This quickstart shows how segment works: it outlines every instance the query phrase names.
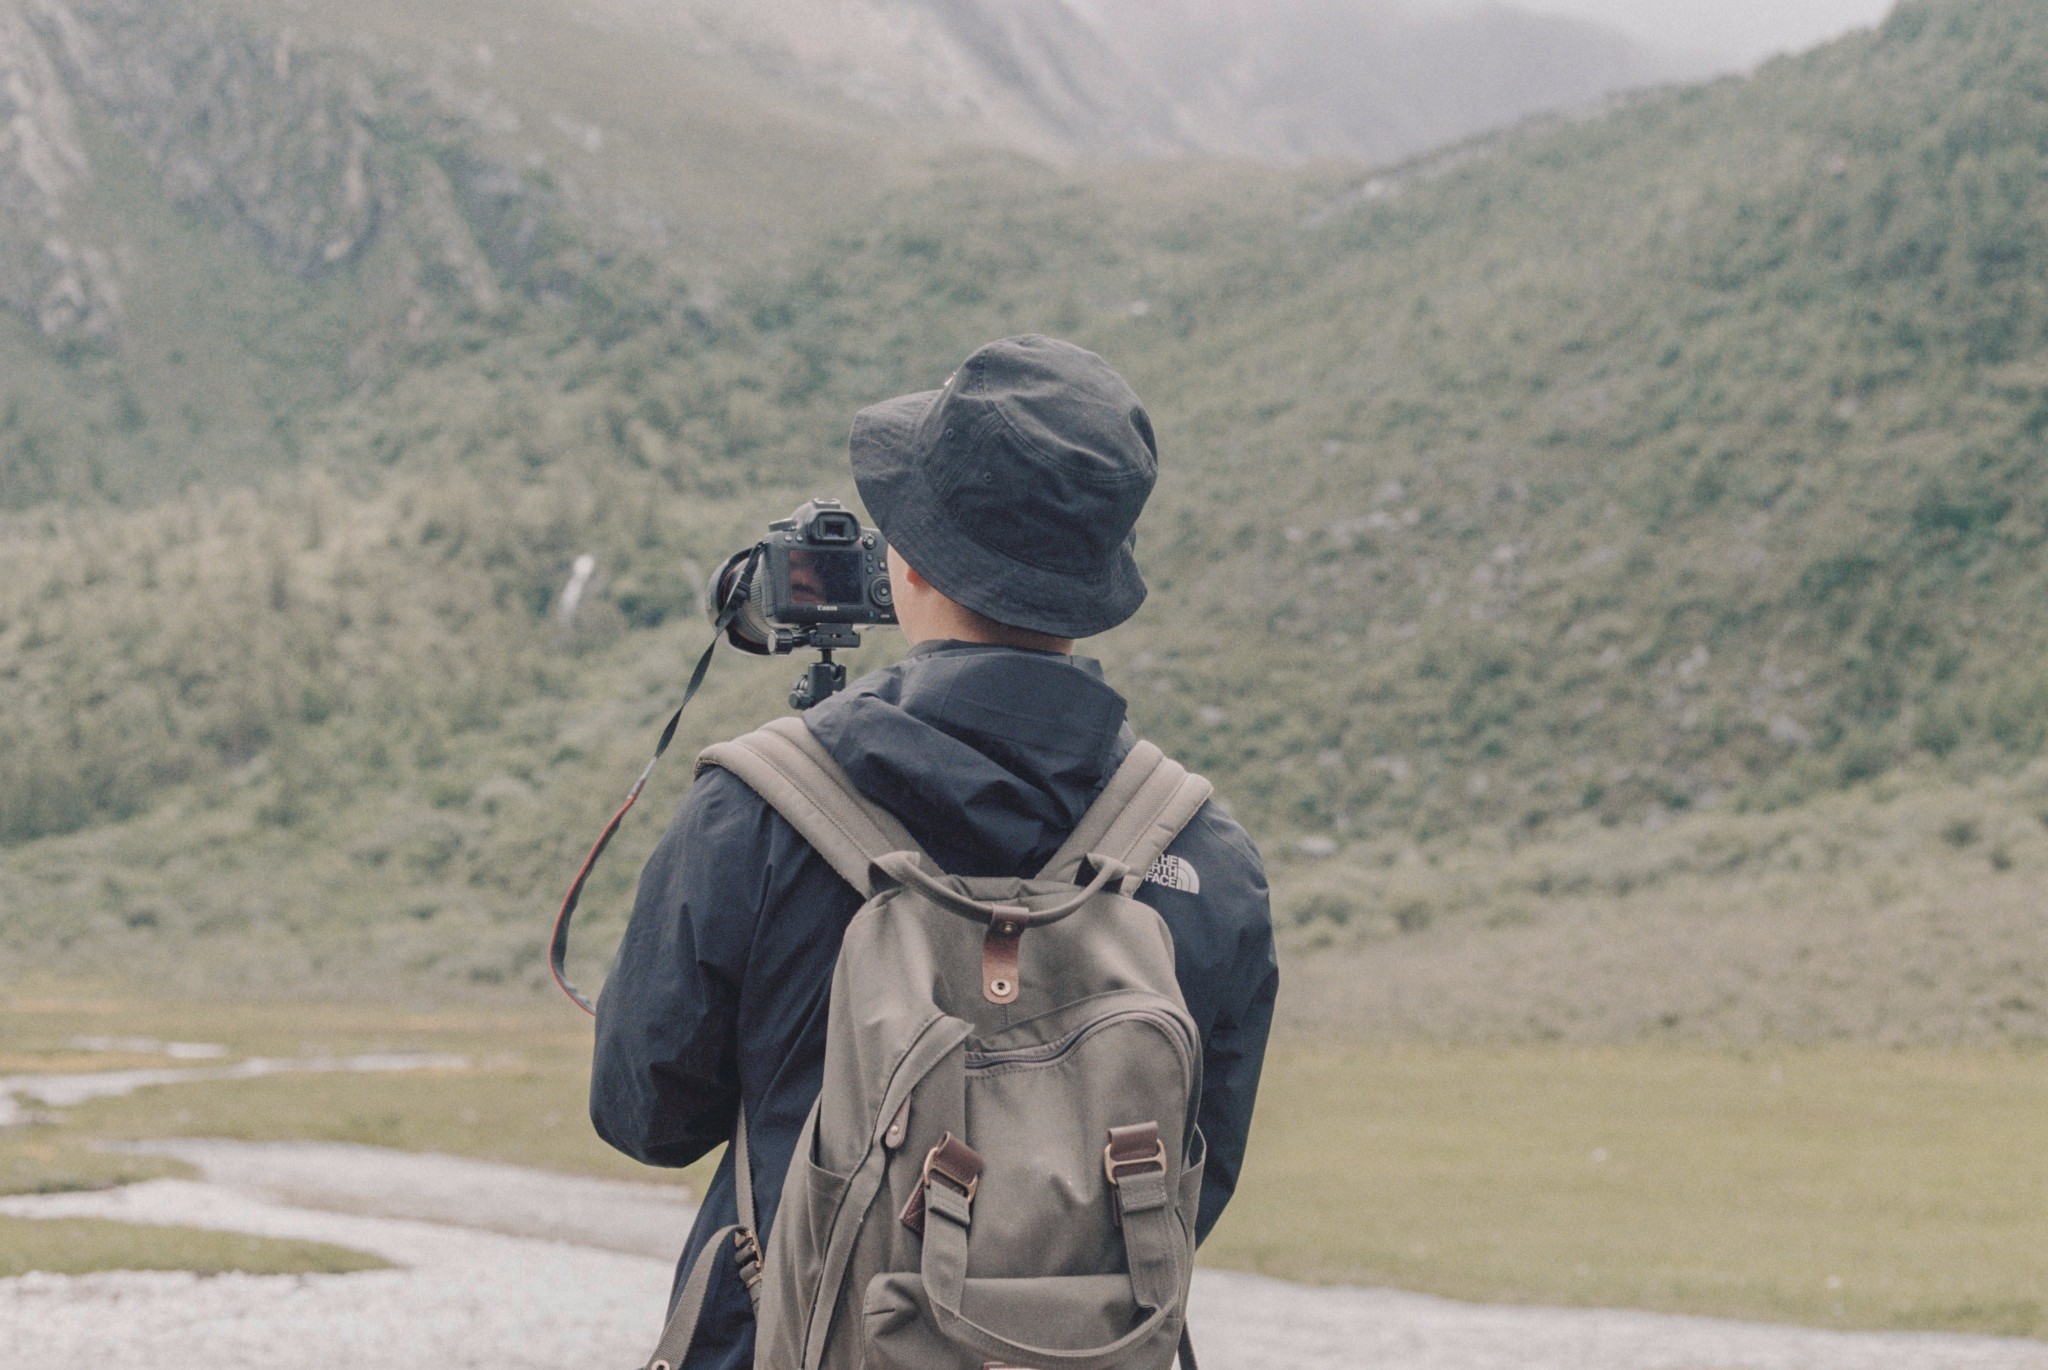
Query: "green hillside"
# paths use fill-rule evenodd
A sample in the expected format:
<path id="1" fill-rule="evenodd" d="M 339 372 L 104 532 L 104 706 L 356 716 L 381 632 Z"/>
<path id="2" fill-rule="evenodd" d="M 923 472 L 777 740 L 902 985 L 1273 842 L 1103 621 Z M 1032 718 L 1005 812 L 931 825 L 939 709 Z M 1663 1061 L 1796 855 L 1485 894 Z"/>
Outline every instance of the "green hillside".
<path id="1" fill-rule="evenodd" d="M 779 86 L 748 66 L 693 47 L 688 34 L 727 5 L 609 0 L 569 7 L 552 0 L 464 0 L 460 3 L 357 0 L 298 7 L 285 19 L 265 0 L 199 0 L 200 9 L 267 33 L 283 32 L 302 49 L 363 53 L 382 75 L 404 81 L 438 120 L 462 123 L 480 154 L 516 166 L 540 166 L 566 199 L 604 234 L 627 237 L 670 255 L 695 275 L 733 265 L 762 269 L 808 237 L 817 222 L 915 175 L 924 158 L 939 153 L 948 140 L 842 98 Z"/>
<path id="2" fill-rule="evenodd" d="M 1210 772 L 1279 862 L 1278 893 L 1315 1011 L 1454 1036 L 1473 1025 L 1358 1006 L 1358 966 L 1412 965 L 1411 991 L 1491 948 L 1568 978 L 1588 937 L 1635 946 L 1628 1011 L 1583 1015 L 1524 984 L 1484 1031 L 1922 1036 L 2038 1035 L 2043 1019 L 2041 932 L 2023 917 L 1971 918 L 2012 901 L 2048 855 L 2045 813 L 2041 468 L 2048 411 L 2048 5 L 2038 0 L 1937 0 L 1905 6 L 1881 31 L 1717 85 L 1643 98 L 1596 119 L 1529 128 L 1392 171 L 1273 172 L 1206 164 L 1057 171 L 991 156 L 829 219 L 771 270 L 731 272 L 708 308 L 655 249 L 612 249 L 567 298 L 462 319 L 369 380 L 290 410 L 291 471 L 237 493 L 209 484 L 130 512 L 31 504 L 0 540 L 0 895 L 9 957 L 222 982 L 398 974 L 534 982 L 544 913 L 704 637 L 690 603 L 700 569 L 804 493 L 849 492 L 840 445 L 853 407 L 938 380 L 974 344 L 1009 331 L 1055 331 L 1103 351 L 1149 400 L 1167 457 L 1139 547 L 1155 596 L 1138 620 L 1097 645 L 1146 732 Z M 1678 977 L 1719 955 L 1762 963 L 1881 930 L 1901 952 L 1793 1023 L 1725 1009 L 1770 982 L 1733 973 L 1721 1015 L 1667 1002 Z M 687 743 L 735 731 L 780 693 L 786 666 L 725 661 Z M 586 550 L 601 564 L 600 601 L 569 628 L 551 616 L 569 561 Z M 656 820 L 647 820 L 594 896 L 593 960 Z M 279 368 L 317 312 L 272 325 L 235 317 Z M 1948 997 L 1905 1016 L 1879 1007 L 1903 978 L 1939 974 Z M 263 268 L 236 299 L 329 289 Z M 159 206 L 168 232 L 197 235 L 189 213 Z M 137 432 L 168 432 L 147 399 Z"/>
<path id="3" fill-rule="evenodd" d="M 772 272 L 819 222 L 920 175 L 939 145 L 855 110 L 806 104 L 757 77 L 726 70 L 667 39 L 532 0 L 436 7 L 347 4 L 289 15 L 228 0 L 74 0 L 21 11 L 0 4 L 0 73 L 26 90 L 20 135 L 0 145 L 0 510 L 54 501 L 148 502 L 194 481 L 239 481 L 294 464 L 331 407 L 372 407 L 383 386 L 509 338 L 558 340 L 566 329 L 612 339 L 657 317 L 698 322 L 719 309 L 724 277 Z"/>

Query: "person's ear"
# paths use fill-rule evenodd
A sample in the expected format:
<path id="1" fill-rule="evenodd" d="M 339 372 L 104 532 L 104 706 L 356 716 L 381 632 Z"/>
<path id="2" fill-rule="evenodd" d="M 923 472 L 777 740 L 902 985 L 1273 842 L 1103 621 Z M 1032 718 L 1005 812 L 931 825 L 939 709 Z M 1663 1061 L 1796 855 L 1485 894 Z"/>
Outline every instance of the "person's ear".
<path id="1" fill-rule="evenodd" d="M 896 549 L 892 547 L 889 550 L 889 562 L 892 573 L 899 574 L 910 585 L 918 589 L 930 589 L 930 582 L 908 563 Z"/>

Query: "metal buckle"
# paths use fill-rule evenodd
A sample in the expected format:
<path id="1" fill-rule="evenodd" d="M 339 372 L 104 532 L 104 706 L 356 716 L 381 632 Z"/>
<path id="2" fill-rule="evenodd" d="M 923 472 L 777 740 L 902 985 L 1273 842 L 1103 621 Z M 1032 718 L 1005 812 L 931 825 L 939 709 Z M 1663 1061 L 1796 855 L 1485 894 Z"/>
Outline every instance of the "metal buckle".
<path id="1" fill-rule="evenodd" d="M 922 1168 L 921 1180 L 924 1187 L 929 1188 L 935 1176 L 944 1180 L 964 1196 L 970 1206 L 976 1197 L 979 1179 L 977 1175 L 964 1180 L 944 1167 L 940 1162 L 941 1147 L 935 1146 L 927 1155 Z"/>
<path id="2" fill-rule="evenodd" d="M 1119 1187 L 1125 1172 L 1136 1173 L 1142 1169 L 1153 1168 L 1163 1177 L 1169 1170 L 1166 1148 L 1163 1139 L 1155 1143 L 1155 1152 L 1149 1156 L 1120 1160 L 1115 1155 L 1113 1144 L 1104 1148 L 1104 1172 L 1111 1187 Z"/>
<path id="3" fill-rule="evenodd" d="M 744 1283 L 751 1290 L 759 1286 L 763 1278 L 763 1254 L 757 1236 L 751 1229 L 742 1228 L 734 1233 L 735 1260 Z"/>

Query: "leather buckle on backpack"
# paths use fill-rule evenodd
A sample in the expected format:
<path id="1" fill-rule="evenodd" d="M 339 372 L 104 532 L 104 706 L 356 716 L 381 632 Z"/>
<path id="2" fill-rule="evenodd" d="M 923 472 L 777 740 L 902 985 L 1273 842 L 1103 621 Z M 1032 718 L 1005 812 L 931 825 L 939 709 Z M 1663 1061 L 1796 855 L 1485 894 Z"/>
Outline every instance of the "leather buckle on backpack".
<path id="1" fill-rule="evenodd" d="M 946 1132 L 928 1153 L 923 1163 L 920 1183 L 913 1191 L 898 1219 L 904 1226 L 921 1237 L 925 1227 L 925 1193 L 937 1179 L 961 1195 L 970 1207 L 976 1196 L 985 1160 L 972 1147 Z"/>
<path id="2" fill-rule="evenodd" d="M 971 1206 L 978 1190 L 978 1181 L 984 1165 L 983 1158 L 968 1145 L 946 1132 L 927 1155 L 922 1168 L 922 1184 L 929 1188 L 935 1176 L 945 1180 L 962 1194 Z"/>
<path id="3" fill-rule="evenodd" d="M 1104 1150 L 1104 1169 L 1107 1180 L 1114 1187 L 1120 1186 L 1124 1178 L 1151 1169 L 1163 1177 L 1169 1170 L 1167 1152 L 1156 1122 L 1111 1130 L 1109 1143 Z"/>
<path id="4" fill-rule="evenodd" d="M 1112 1221 L 1121 1227 L 1124 1206 L 1121 1188 L 1124 1181 L 1150 1173 L 1163 1178 L 1169 1173 L 1168 1155 L 1156 1122 L 1110 1129 L 1104 1153 L 1104 1171 L 1109 1187 Z"/>

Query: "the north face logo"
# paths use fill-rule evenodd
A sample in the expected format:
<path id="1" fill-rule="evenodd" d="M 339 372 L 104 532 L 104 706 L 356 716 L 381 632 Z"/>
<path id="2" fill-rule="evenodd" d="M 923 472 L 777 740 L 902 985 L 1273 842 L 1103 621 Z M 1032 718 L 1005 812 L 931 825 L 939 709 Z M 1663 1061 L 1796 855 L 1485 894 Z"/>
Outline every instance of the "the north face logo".
<path id="1" fill-rule="evenodd" d="M 1201 886 L 1198 873 L 1191 863 L 1177 856 L 1163 854 L 1150 868 L 1146 877 L 1146 882 L 1189 894 L 1199 893 Z"/>

